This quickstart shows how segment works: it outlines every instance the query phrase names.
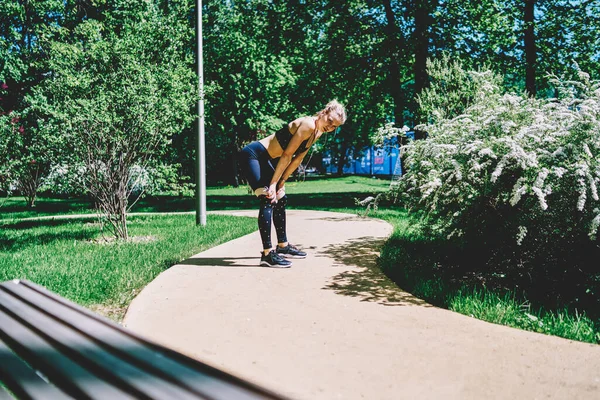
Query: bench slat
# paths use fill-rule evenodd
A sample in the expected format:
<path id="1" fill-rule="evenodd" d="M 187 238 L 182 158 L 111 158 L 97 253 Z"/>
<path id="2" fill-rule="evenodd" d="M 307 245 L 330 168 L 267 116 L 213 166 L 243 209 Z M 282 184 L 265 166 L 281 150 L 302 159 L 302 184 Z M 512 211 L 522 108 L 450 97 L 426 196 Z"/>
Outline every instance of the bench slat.
<path id="1" fill-rule="evenodd" d="M 0 386 L 0 400 L 15 400 L 15 399 L 4 387 Z"/>
<path id="2" fill-rule="evenodd" d="M 281 399 L 281 397 L 208 365 L 151 342 L 88 310 L 54 294 L 41 286 L 25 281 L 19 281 L 19 285 L 6 285 L 6 289 L 42 310 L 54 318 L 61 320 L 78 330 L 118 357 L 180 386 L 185 387 L 202 396 L 217 399 Z"/>
<path id="3" fill-rule="evenodd" d="M 46 297 L 39 293 L 21 285 L 4 288 L 23 300 L 44 311 L 48 315 L 67 324 L 85 335 L 110 352 L 136 366 L 179 386 L 186 387 L 201 396 L 243 399 L 256 399 L 256 392 L 220 379 L 211 375 L 219 375 L 212 367 L 204 366 L 205 373 L 193 369 L 171 359 L 164 353 L 141 340 L 124 334 L 122 328 L 112 322 L 95 319 L 83 318 L 81 313 L 61 302 L 51 301 Z"/>
<path id="4" fill-rule="evenodd" d="M 0 300 L 0 336 L 7 345 L 19 356 L 35 369 L 47 376 L 54 385 L 75 398 L 82 399 L 93 398 L 92 394 L 103 394 L 108 398 L 133 398 L 124 395 L 125 393 L 102 381 L 57 351 L 53 346 L 6 313 Z M 79 383 L 84 381 L 89 384 L 84 386 Z M 93 388 L 87 387 L 93 383 Z"/>
<path id="5" fill-rule="evenodd" d="M 37 374 L 15 354 L 11 350 L 5 343 L 0 340 L 0 380 L 6 383 L 13 393 L 20 398 L 50 398 L 58 400 L 67 400 L 72 398 L 54 387 L 50 385 Z M 0 399 L 12 399 L 13 397 L 0 386 Z M 2 393 L 6 393 L 6 397 L 2 397 Z"/>
<path id="6" fill-rule="evenodd" d="M 34 327 L 36 333 L 52 344 L 54 348 L 64 354 L 73 361 L 102 379 L 113 384 L 123 390 L 140 397 L 159 398 L 198 399 L 194 395 L 176 386 L 155 377 L 142 370 L 127 363 L 108 352 L 91 340 L 62 322 L 51 317 L 12 296 L 6 287 L 0 287 L 0 304 L 8 308 L 13 317 L 30 327 Z M 88 381 L 81 381 L 79 386 L 96 397 L 96 392 L 86 388 Z M 46 371 L 39 369 L 46 376 Z"/>

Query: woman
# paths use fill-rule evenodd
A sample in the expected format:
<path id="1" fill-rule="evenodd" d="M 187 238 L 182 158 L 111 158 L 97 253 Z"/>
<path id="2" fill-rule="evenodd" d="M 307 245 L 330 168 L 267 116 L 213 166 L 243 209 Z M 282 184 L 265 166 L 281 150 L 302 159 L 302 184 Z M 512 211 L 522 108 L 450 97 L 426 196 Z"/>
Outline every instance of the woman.
<path id="1" fill-rule="evenodd" d="M 288 178 L 298 167 L 304 158 L 312 144 L 324 133 L 333 131 L 346 121 L 346 113 L 342 104 L 334 100 L 314 116 L 301 117 L 287 124 L 274 134 L 248 145 L 241 151 L 240 160 L 241 169 L 253 191 L 260 200 L 260 208 L 258 218 L 258 222 L 263 248 L 260 264 L 269 267 L 289 268 L 292 264 L 287 258 L 305 258 L 307 254 L 288 242 L 286 232 L 286 207 L 285 183 Z M 275 226 L 278 242 L 276 250 L 272 250 L 271 235 L 271 220 Z"/>

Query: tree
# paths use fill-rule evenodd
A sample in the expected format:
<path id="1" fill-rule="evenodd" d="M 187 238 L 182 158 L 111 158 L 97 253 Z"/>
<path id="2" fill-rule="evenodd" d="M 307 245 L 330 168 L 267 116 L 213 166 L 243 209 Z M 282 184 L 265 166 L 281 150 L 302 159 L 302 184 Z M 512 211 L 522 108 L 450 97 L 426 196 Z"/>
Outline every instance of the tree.
<path id="1" fill-rule="evenodd" d="M 284 15 L 280 9 L 275 9 L 271 1 L 263 0 L 255 0 L 246 2 L 227 2 L 217 1 L 207 2 L 207 19 L 204 40 L 206 50 L 205 54 L 207 133 L 207 147 L 213 149 L 208 156 L 209 180 L 236 184 L 237 177 L 235 165 L 239 148 L 260 136 L 273 132 L 281 126 L 292 108 L 290 99 L 296 79 L 289 56 L 284 54 L 276 54 L 272 48 L 270 27 L 273 20 Z"/>
<path id="2" fill-rule="evenodd" d="M 564 0 L 536 0 L 536 22 L 535 20 L 536 33 L 537 75 L 536 80 L 538 92 L 544 96 L 555 96 L 556 94 L 549 82 L 549 75 L 568 75 L 575 61 L 581 69 L 593 74 L 598 72 L 598 42 L 600 35 L 600 2 L 593 0 L 572 1 Z"/>
<path id="3" fill-rule="evenodd" d="M 404 115 L 406 104 L 405 95 L 402 89 L 401 69 L 402 61 L 407 60 L 407 50 L 406 41 L 396 22 L 396 17 L 390 0 L 383 0 L 386 20 L 386 30 L 388 38 L 390 55 L 389 60 L 389 82 L 391 94 L 394 100 L 394 118 L 396 126 L 404 126 Z"/>
<path id="4" fill-rule="evenodd" d="M 523 29 L 521 29 L 523 15 L 521 1 L 482 0 L 475 2 L 467 2 L 459 0 L 440 0 L 433 14 L 430 57 L 438 58 L 443 53 L 448 54 L 453 58 L 465 65 L 474 69 L 490 66 L 505 79 L 506 86 L 523 88 L 523 76 L 521 60 L 523 51 L 521 46 Z"/>
<path id="5" fill-rule="evenodd" d="M 316 54 L 315 71 L 314 75 L 319 79 L 307 87 L 323 102 L 314 106 L 316 110 L 335 97 L 347 106 L 348 119 L 336 134 L 327 134 L 318 148 L 329 151 L 338 165 L 338 174 L 342 173 L 348 152 L 358 152 L 369 143 L 369 133 L 386 120 L 394 104 L 393 100 L 390 96 L 389 74 L 380 73 L 389 61 L 389 52 L 386 46 L 388 42 L 384 31 L 385 26 L 380 19 L 373 16 L 373 10 L 369 8 L 369 1 L 356 0 L 344 2 L 329 1 L 317 23 L 323 27 L 323 34 L 312 54 Z M 383 10 L 378 8 L 377 13 L 382 17 Z"/>
<path id="6" fill-rule="evenodd" d="M 9 142 L 12 137 L 17 134 L 17 129 L 11 121 L 12 116 L 3 112 L 0 116 L 0 193 L 4 193 L 8 194 L 10 190 L 10 186 L 12 179 L 11 175 L 13 159 L 10 156 L 9 151 Z"/>
<path id="7" fill-rule="evenodd" d="M 534 29 L 535 27 L 535 19 L 534 17 L 536 0 L 526 0 L 524 6 L 524 25 L 525 29 L 524 34 L 525 69 L 525 86 L 526 90 L 530 95 L 535 97 L 536 93 L 536 61 L 537 57 L 536 50 L 536 42 Z"/>
<path id="8" fill-rule="evenodd" d="M 25 197 L 29 206 L 33 206 L 43 177 L 49 172 L 53 157 L 52 142 L 46 135 L 46 131 L 38 127 L 36 117 L 27 110 L 28 105 L 24 98 L 44 79 L 48 71 L 45 64 L 45 50 L 41 43 L 55 33 L 55 27 L 64 22 L 65 8 L 63 2 L 54 0 L 28 1 L 0 0 L 0 78 L 1 86 L 0 112 L 7 116 L 2 122 L 5 134 L 3 138 L 6 149 L 5 155 L 9 158 L 3 164 L 2 168 L 5 182 L 15 184 L 17 188 Z"/>
<path id="9" fill-rule="evenodd" d="M 61 39 L 48 42 L 51 77 L 42 83 L 29 99 L 33 108 L 41 117 L 39 124 L 66 139 L 68 155 L 62 155 L 72 168 L 78 164 L 84 168 L 82 179 L 115 236 L 124 239 L 128 238 L 126 219 L 130 194 L 139 183 L 140 171 L 144 171 L 164 153 L 172 135 L 180 131 L 193 120 L 192 108 L 194 101 L 193 69 L 183 56 L 184 36 L 189 32 L 173 15 L 165 14 L 152 3 L 133 4 L 125 1 L 113 4 L 113 11 L 105 14 L 103 21 L 87 20 L 72 30 L 63 29 Z"/>
<path id="10" fill-rule="evenodd" d="M 413 42 L 415 59 L 414 64 L 414 83 L 415 81 L 414 93 L 417 97 L 428 84 L 428 78 L 426 62 L 429 56 L 430 46 L 429 39 L 430 35 L 430 27 L 432 19 L 431 14 L 435 7 L 436 1 L 426 0 L 428 1 L 417 1 L 413 4 L 414 22 Z"/>

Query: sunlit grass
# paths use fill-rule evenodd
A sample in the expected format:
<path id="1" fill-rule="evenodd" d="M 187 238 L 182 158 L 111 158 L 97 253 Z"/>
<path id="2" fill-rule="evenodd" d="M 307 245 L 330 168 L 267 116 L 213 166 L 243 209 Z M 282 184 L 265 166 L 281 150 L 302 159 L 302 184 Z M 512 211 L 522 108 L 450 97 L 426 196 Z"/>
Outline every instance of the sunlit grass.
<path id="1" fill-rule="evenodd" d="M 80 304 L 93 308 L 99 306 L 120 314 L 138 292 L 161 272 L 180 261 L 204 250 L 252 232 L 256 229 L 256 222 L 253 218 L 213 215 L 208 215 L 207 227 L 197 227 L 193 216 L 149 216 L 129 218 L 129 229 L 132 240 L 125 242 L 103 241 L 98 226 L 89 220 L 64 220 L 28 222 L 3 224 L 0 229 L 0 281 L 15 279 L 28 279 Z"/>
<path id="2" fill-rule="evenodd" d="M 541 308 L 534 310 L 526 303 L 522 303 L 516 300 L 515 296 L 508 294 L 501 296 L 486 290 L 476 289 L 462 289 L 451 296 L 449 300 L 448 309 L 483 320 L 494 323 L 541 333 L 553 335 L 574 340 L 592 343 L 600 343 L 600 332 L 596 330 L 594 322 L 584 314 L 567 310 L 548 311 Z"/>
<path id="3" fill-rule="evenodd" d="M 286 183 L 286 190 L 290 197 L 289 207 L 299 209 L 329 209 L 338 208 L 357 209 L 354 205 L 354 198 L 372 195 L 387 191 L 390 183 L 389 179 L 384 179 L 356 176 L 335 177 L 309 179 L 304 181 L 296 180 L 291 180 Z M 87 199 L 59 199 L 39 197 L 33 209 L 27 209 L 24 197 L 10 197 L 0 199 L 0 220 L 30 218 L 45 216 L 71 214 L 94 214 L 93 203 Z M 244 209 L 251 209 L 259 207 L 255 195 L 249 194 L 246 184 L 238 187 L 210 187 L 206 188 L 207 210 Z M 195 208 L 195 199 L 191 197 L 163 196 L 146 196 L 134 204 L 130 212 L 193 212 Z"/>

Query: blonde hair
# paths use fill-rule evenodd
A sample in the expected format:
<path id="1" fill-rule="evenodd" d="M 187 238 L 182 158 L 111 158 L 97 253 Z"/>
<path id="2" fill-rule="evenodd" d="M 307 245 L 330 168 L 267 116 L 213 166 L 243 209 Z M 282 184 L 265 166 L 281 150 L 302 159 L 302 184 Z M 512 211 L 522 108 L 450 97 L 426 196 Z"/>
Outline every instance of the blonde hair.
<path id="1" fill-rule="evenodd" d="M 330 116 L 338 120 L 343 124 L 345 123 L 347 117 L 346 114 L 345 107 L 335 99 L 327 104 L 323 110 L 319 111 L 316 115 L 318 118 L 325 115 Z"/>

